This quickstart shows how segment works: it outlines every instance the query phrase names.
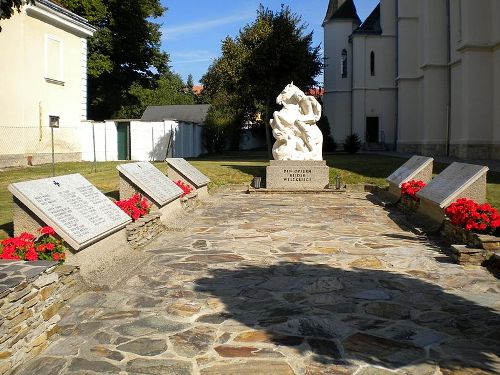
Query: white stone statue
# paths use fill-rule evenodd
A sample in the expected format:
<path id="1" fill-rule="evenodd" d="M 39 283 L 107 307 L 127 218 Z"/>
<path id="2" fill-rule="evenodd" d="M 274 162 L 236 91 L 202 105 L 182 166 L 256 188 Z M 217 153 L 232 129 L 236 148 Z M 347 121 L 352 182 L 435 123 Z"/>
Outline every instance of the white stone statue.
<path id="1" fill-rule="evenodd" d="M 323 136 L 316 123 L 321 118 L 321 106 L 315 98 L 307 95 L 292 83 L 288 84 L 276 99 L 277 103 L 283 106 L 282 110 L 274 112 L 273 117 L 270 121 L 273 135 L 276 140 L 273 146 L 272 152 L 275 160 L 322 160 L 322 150 Z"/>

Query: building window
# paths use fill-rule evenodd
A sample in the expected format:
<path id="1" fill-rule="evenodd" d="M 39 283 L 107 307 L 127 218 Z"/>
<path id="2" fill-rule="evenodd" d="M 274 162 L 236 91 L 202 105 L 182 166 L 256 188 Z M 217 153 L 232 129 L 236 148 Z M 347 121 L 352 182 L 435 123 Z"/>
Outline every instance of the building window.
<path id="1" fill-rule="evenodd" d="M 347 78 L 347 50 L 345 49 L 342 50 L 341 59 L 341 65 L 340 63 L 341 69 L 341 74 L 342 78 Z"/>
<path id="2" fill-rule="evenodd" d="M 64 79 L 63 76 L 63 42 L 59 39 L 50 35 L 46 35 L 45 42 L 45 79 L 49 82 L 62 84 Z"/>
<path id="3" fill-rule="evenodd" d="M 370 56 L 370 72 L 371 76 L 375 76 L 375 55 L 373 51 L 371 51 Z"/>

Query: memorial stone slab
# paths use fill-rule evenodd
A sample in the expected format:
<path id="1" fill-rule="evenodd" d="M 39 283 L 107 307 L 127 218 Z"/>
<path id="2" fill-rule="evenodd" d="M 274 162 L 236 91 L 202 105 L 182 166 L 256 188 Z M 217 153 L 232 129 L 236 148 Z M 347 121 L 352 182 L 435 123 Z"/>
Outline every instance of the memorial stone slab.
<path id="1" fill-rule="evenodd" d="M 386 179 L 389 183 L 390 182 L 401 188 L 402 183 L 415 179 L 415 178 L 419 173 L 430 165 L 432 168 L 433 158 L 424 156 L 414 155 L 401 166 Z M 430 181 L 430 177 L 427 181 L 423 181 L 426 182 Z"/>
<path id="2" fill-rule="evenodd" d="M 61 237 L 75 250 L 80 250 L 121 229 L 131 222 L 131 218 L 127 215 L 108 198 L 80 174 L 67 175 L 10 184 L 8 189 L 20 202 L 45 224 L 52 226 Z"/>
<path id="3" fill-rule="evenodd" d="M 211 181 L 208 177 L 203 174 L 184 159 L 182 158 L 167 158 L 166 161 L 169 167 L 173 169 L 179 175 L 183 177 L 188 181 L 186 182 L 193 184 L 197 189 L 201 187 L 205 186 Z"/>
<path id="4" fill-rule="evenodd" d="M 182 189 L 178 186 L 157 168 L 149 162 L 137 162 L 135 163 L 131 163 L 119 165 L 117 167 L 118 171 L 137 187 L 141 191 L 150 198 L 160 207 L 165 205 L 182 195 Z"/>
<path id="5" fill-rule="evenodd" d="M 417 193 L 417 197 L 436 203 L 439 207 L 444 208 L 452 203 L 461 196 L 464 191 L 468 190 L 469 192 L 465 194 L 464 198 L 472 199 L 480 203 L 485 201 L 486 193 L 486 175 L 488 167 L 470 164 L 454 162 L 450 165 Z"/>
<path id="6" fill-rule="evenodd" d="M 414 155 L 388 177 L 386 179 L 389 184 L 389 194 L 394 201 L 397 201 L 400 197 L 401 190 L 400 189 L 402 184 L 411 180 L 419 180 L 428 183 L 432 178 L 433 158 L 424 156 Z"/>

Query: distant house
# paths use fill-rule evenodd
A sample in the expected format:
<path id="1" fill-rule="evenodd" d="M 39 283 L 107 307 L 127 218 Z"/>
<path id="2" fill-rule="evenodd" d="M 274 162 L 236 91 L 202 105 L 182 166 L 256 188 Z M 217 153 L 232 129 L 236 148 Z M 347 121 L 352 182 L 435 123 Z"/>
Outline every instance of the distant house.
<path id="1" fill-rule="evenodd" d="M 20 13 L 16 13 L 9 19 L 1 21 L 0 44 L 1 57 L 0 68 L 0 166 L 26 164 L 27 160 L 34 163 L 50 162 L 51 149 L 50 126 L 58 127 L 55 138 L 56 160 L 81 160 L 79 129 L 82 120 L 87 118 L 87 38 L 93 35 L 95 29 L 83 18 L 48 0 L 37 0 L 34 5 L 24 5 Z"/>
<path id="2" fill-rule="evenodd" d="M 94 141 L 95 143 L 95 157 L 97 161 L 135 160 L 144 161 L 160 161 L 168 157 L 196 157 L 203 153 L 201 134 L 203 124 L 210 105 L 167 105 L 163 106 L 148 106 L 140 119 L 127 119 L 109 120 L 102 122 L 87 122 L 83 129 L 83 138 L 82 160 L 94 161 Z"/>

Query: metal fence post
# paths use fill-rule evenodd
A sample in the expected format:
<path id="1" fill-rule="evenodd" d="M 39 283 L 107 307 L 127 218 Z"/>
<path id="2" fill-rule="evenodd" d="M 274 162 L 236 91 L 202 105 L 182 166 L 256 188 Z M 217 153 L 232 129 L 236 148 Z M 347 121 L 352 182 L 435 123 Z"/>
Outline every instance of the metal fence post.
<path id="1" fill-rule="evenodd" d="M 52 163 L 52 176 L 55 177 L 55 157 L 54 152 L 55 154 L 54 147 L 54 128 L 55 127 L 51 126 L 51 139 Z"/>
<path id="2" fill-rule="evenodd" d="M 95 137 L 95 133 L 94 122 L 92 122 L 92 128 L 93 146 L 93 151 L 94 161 L 93 165 L 94 173 L 96 173 L 96 148 Z"/>

